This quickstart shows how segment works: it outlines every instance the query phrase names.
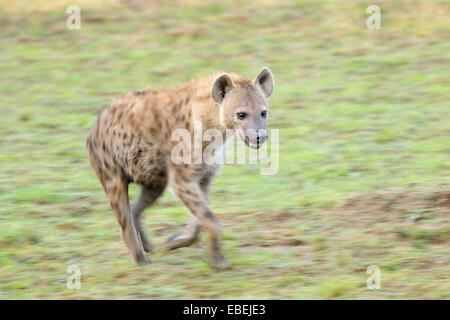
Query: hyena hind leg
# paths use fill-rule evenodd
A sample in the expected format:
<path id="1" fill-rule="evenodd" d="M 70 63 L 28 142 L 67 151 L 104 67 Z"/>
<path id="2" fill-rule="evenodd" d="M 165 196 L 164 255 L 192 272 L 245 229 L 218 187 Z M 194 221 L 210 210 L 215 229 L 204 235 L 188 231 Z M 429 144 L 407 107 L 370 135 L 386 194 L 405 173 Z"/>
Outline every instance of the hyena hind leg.
<path id="1" fill-rule="evenodd" d="M 120 176 L 112 176 L 105 184 L 105 190 L 109 199 L 111 206 L 122 229 L 122 237 L 130 252 L 134 262 L 140 265 L 146 264 L 150 262 L 146 257 L 141 240 L 135 228 L 131 214 L 131 213 L 128 195 L 128 182 Z"/>
<path id="2" fill-rule="evenodd" d="M 128 193 L 128 182 L 115 167 L 114 168 L 112 159 L 103 154 L 103 161 L 98 155 L 97 150 L 94 142 L 89 138 L 87 142 L 88 153 L 91 164 L 96 174 L 99 179 L 108 198 L 111 206 L 121 227 L 122 233 L 122 237 L 128 248 L 132 256 L 133 261 L 138 264 L 141 265 L 148 263 L 140 238 L 138 235 L 134 226 L 130 208 Z"/>
<path id="3" fill-rule="evenodd" d="M 151 206 L 162 194 L 165 188 L 165 184 L 162 184 L 158 186 L 142 186 L 140 195 L 138 199 L 134 205 L 132 209 L 133 222 L 139 237 L 140 237 L 144 251 L 148 252 L 152 252 L 153 247 L 147 236 L 146 232 L 144 231 L 141 219 L 142 212 L 147 208 Z"/>

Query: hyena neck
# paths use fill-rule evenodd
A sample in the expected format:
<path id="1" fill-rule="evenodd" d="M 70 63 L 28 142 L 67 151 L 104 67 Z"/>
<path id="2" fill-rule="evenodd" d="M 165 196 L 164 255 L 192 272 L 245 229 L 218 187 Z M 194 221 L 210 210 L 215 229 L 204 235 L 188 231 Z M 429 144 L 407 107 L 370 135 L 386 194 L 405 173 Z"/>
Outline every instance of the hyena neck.
<path id="1" fill-rule="evenodd" d="M 202 135 L 209 130 L 213 131 L 220 132 L 223 138 L 224 143 L 225 141 L 225 136 L 227 129 L 225 125 L 223 125 L 220 116 L 220 106 L 218 105 L 211 99 L 208 103 L 204 105 L 200 108 L 193 110 L 194 117 L 193 118 L 194 124 L 193 122 L 194 128 L 197 124 L 201 126 Z"/>

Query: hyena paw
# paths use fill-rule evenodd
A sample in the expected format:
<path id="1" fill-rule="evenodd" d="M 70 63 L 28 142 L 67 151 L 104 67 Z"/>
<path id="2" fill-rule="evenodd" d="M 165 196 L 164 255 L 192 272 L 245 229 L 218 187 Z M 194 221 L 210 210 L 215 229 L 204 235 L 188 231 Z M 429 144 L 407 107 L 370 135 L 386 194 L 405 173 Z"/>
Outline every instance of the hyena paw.
<path id="1" fill-rule="evenodd" d="M 141 266 L 146 265 L 151 263 L 151 260 L 146 257 L 145 254 L 140 254 L 136 255 L 132 255 L 133 260 L 136 264 Z"/>
<path id="2" fill-rule="evenodd" d="M 145 252 L 150 253 L 154 251 L 154 247 L 152 243 L 150 241 L 146 240 L 144 241 L 142 241 L 142 245 Z"/>
<path id="3" fill-rule="evenodd" d="M 211 260 L 212 267 L 216 270 L 220 271 L 221 270 L 230 270 L 231 268 L 227 261 L 221 253 L 213 253 Z"/>
<path id="4" fill-rule="evenodd" d="M 148 253 L 153 252 L 154 249 L 152 244 L 151 241 L 148 240 L 148 237 L 144 231 L 138 229 L 137 232 L 141 243 L 144 251 Z"/>
<path id="5" fill-rule="evenodd" d="M 196 240 L 196 238 L 191 237 L 187 235 L 177 235 L 177 234 L 168 238 L 165 242 L 165 246 L 166 250 L 173 250 L 182 247 L 184 247 L 192 245 Z"/>

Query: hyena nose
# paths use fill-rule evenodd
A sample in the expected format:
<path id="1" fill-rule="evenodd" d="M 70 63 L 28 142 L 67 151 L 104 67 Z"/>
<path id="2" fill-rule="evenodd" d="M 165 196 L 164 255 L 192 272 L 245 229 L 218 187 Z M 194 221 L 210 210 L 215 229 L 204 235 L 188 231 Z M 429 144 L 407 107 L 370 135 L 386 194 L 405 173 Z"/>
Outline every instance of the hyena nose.
<path id="1" fill-rule="evenodd" d="M 264 143 L 267 139 L 268 138 L 268 134 L 266 129 L 260 129 L 259 131 L 258 129 L 257 138 L 257 143 L 260 144 Z"/>

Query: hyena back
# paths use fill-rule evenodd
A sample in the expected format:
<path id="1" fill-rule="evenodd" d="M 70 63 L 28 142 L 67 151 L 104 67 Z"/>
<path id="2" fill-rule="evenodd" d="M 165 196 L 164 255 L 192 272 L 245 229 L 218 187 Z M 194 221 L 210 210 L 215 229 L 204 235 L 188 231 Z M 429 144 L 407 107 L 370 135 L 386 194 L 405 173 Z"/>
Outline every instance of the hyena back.
<path id="1" fill-rule="evenodd" d="M 238 136 L 250 147 L 259 148 L 267 139 L 266 123 L 268 106 L 267 99 L 272 93 L 274 85 L 272 74 L 268 68 L 264 68 L 253 81 L 249 81 L 234 73 L 215 75 L 172 88 L 150 88 L 128 93 L 118 98 L 102 111 L 93 127 L 87 140 L 88 155 L 92 166 L 101 183 L 122 230 L 122 236 L 136 264 L 145 264 L 149 262 L 145 253 L 152 251 L 152 246 L 142 226 L 140 218 L 142 212 L 159 198 L 168 184 L 193 215 L 186 234 L 171 236 L 166 242 L 166 248 L 170 250 L 191 245 L 196 241 L 202 229 L 208 233 L 211 241 L 211 263 L 217 269 L 226 269 L 228 265 L 220 250 L 221 232 L 220 222 L 208 207 L 209 188 L 219 168 L 218 164 L 176 164 L 171 159 L 171 150 L 177 142 L 171 140 L 172 132 L 176 129 L 185 129 L 193 135 L 194 122 L 201 123 L 203 131 L 210 129 L 218 129 L 224 136 L 227 129 L 235 130 Z M 128 186 L 130 181 L 141 186 L 140 196 L 131 209 L 128 196 Z"/>

